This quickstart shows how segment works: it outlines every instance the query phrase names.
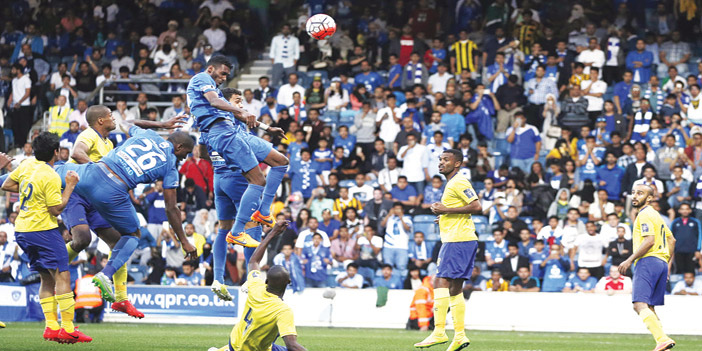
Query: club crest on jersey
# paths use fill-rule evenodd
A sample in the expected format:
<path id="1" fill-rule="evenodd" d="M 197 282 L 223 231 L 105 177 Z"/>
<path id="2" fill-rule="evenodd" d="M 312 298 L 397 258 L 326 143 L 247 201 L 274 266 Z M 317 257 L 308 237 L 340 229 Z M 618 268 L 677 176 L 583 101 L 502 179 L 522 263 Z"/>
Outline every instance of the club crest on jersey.
<path id="1" fill-rule="evenodd" d="M 648 224 L 643 224 L 641 225 L 642 231 L 643 232 L 647 232 L 649 231 Z"/>
<path id="2" fill-rule="evenodd" d="M 464 194 L 469 198 L 476 196 L 474 191 L 472 189 L 468 188 L 464 190 Z"/>

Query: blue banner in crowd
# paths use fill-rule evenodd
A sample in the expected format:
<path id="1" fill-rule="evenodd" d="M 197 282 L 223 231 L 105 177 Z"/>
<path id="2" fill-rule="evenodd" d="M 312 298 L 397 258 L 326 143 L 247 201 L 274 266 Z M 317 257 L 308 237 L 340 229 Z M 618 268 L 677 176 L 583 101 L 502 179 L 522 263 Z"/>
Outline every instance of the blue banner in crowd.
<path id="1" fill-rule="evenodd" d="M 5 322 L 12 321 L 39 321 L 44 319 L 39 300 L 39 283 L 34 283 L 26 286 L 22 286 L 18 284 L 4 284 L 0 285 L 0 319 Z"/>
<path id="2" fill-rule="evenodd" d="M 234 301 L 222 301 L 212 293 L 209 287 L 160 286 L 152 285 L 129 285 L 128 290 L 129 300 L 135 307 L 148 316 L 177 316 L 210 317 L 238 317 L 238 293 L 235 288 L 229 288 Z M 109 305 L 107 311 L 110 311 Z"/>

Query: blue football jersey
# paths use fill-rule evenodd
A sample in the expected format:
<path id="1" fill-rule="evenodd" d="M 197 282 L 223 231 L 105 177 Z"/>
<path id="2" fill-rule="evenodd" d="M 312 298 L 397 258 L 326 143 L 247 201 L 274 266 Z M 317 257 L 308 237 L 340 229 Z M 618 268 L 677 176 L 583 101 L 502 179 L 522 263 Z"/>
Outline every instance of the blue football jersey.
<path id="1" fill-rule="evenodd" d="M 132 137 L 119 147 L 109 152 L 101 161 L 106 164 L 132 189 L 141 183 L 152 183 L 157 180 L 163 180 L 163 188 L 168 189 L 178 188 L 179 182 L 179 174 L 177 168 L 177 159 L 173 150 L 173 145 L 151 130 L 145 130 L 135 126 L 128 131 Z"/>
<path id="2" fill-rule="evenodd" d="M 220 90 L 218 89 L 214 80 L 209 74 L 203 72 L 195 75 L 190 81 L 187 88 L 187 103 L 190 109 L 192 115 L 196 117 L 195 124 L 202 131 L 207 131 L 212 123 L 216 120 L 222 118 L 228 119 L 233 121 L 236 126 L 239 123 L 230 112 L 218 109 L 212 106 L 205 96 L 206 92 L 215 91 L 222 100 L 226 101 Z"/>
<path id="3" fill-rule="evenodd" d="M 213 167 L 214 173 L 220 174 L 229 173 L 233 173 L 233 171 L 228 168 L 224 159 L 217 151 L 213 150 L 207 141 L 208 137 L 208 132 L 201 132 L 200 137 L 198 143 L 207 147 L 207 151 L 210 157 L 210 160 Z"/>

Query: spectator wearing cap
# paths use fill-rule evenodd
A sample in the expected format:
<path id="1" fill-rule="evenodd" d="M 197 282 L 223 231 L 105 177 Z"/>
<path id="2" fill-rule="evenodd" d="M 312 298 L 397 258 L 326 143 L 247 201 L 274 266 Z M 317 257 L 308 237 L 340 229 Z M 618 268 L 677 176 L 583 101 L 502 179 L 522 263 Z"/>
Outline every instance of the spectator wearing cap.
<path id="1" fill-rule="evenodd" d="M 426 67 L 420 60 L 420 54 L 417 52 L 413 52 L 410 56 L 410 60 L 405 66 L 403 70 L 401 86 L 403 90 L 408 89 L 416 84 L 426 85 L 428 81 L 428 72 Z"/>
<path id="2" fill-rule="evenodd" d="M 635 50 L 631 50 L 627 55 L 626 60 L 626 68 L 633 72 L 633 83 L 643 84 L 647 83 L 651 74 L 651 69 L 653 62 L 653 54 L 649 51 L 645 51 L 646 45 L 644 39 L 638 39 L 636 42 Z"/>
<path id="3" fill-rule="evenodd" d="M 526 124 L 526 118 L 522 112 L 515 114 L 515 122 L 513 126 L 507 129 L 507 141 L 511 144 L 510 157 L 511 166 L 519 168 L 523 170 L 527 170 L 531 169 L 531 164 L 538 159 L 541 146 L 541 139 L 538 130 L 534 126 Z"/>

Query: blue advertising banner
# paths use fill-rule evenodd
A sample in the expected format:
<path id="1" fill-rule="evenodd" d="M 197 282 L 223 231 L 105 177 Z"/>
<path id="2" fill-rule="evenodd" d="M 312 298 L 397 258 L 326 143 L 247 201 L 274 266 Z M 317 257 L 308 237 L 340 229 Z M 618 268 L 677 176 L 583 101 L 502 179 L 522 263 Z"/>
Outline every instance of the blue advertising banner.
<path id="1" fill-rule="evenodd" d="M 138 309 L 145 314 L 151 316 L 172 316 L 176 315 L 198 317 L 238 317 L 238 291 L 230 286 L 230 292 L 233 297 L 233 301 L 223 301 L 214 295 L 208 287 L 163 286 L 149 285 L 129 285 L 128 290 L 129 301 Z M 108 303 L 106 311 L 112 313 Z"/>
<path id="2" fill-rule="evenodd" d="M 39 302 L 38 292 L 40 283 L 23 286 L 16 283 L 0 284 L 0 312 L 1 320 L 6 322 L 17 321 L 39 321 L 44 319 Z"/>

